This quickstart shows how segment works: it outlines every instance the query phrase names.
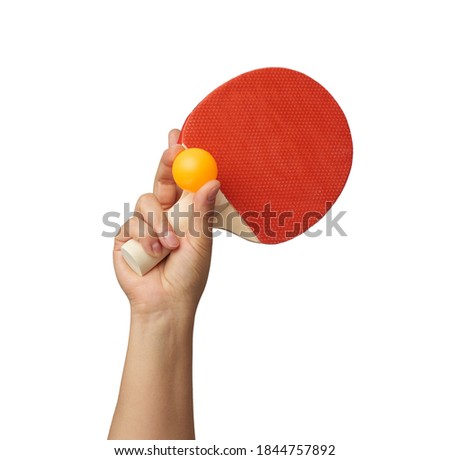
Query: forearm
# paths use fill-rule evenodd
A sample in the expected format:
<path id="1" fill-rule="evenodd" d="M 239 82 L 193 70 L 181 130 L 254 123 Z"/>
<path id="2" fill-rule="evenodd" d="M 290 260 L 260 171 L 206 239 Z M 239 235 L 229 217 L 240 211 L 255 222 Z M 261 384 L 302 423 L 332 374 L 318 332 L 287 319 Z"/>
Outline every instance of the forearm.
<path id="1" fill-rule="evenodd" d="M 165 311 L 147 316 L 132 317 L 131 321 L 129 342 L 119 396 L 108 439 L 194 439 L 193 405 L 192 398 L 192 344 L 193 318 L 180 318 Z"/>

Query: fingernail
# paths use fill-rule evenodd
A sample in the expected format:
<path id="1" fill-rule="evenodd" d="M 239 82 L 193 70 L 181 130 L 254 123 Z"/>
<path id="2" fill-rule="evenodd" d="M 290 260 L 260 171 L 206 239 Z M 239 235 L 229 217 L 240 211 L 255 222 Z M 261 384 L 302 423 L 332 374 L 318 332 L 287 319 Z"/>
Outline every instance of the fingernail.
<path id="1" fill-rule="evenodd" d="M 158 242 L 154 242 L 151 247 L 153 252 L 156 256 L 158 256 L 160 255 L 162 251 L 162 247 L 160 243 Z"/>
<path id="2" fill-rule="evenodd" d="M 179 241 L 177 237 L 174 232 L 170 230 L 167 235 L 167 236 L 163 237 L 166 242 L 169 247 L 174 248 L 178 247 L 179 243 Z"/>
<path id="3" fill-rule="evenodd" d="M 208 193 L 207 198 L 208 202 L 210 203 L 214 203 L 217 195 L 220 189 L 220 184 L 216 186 Z"/>

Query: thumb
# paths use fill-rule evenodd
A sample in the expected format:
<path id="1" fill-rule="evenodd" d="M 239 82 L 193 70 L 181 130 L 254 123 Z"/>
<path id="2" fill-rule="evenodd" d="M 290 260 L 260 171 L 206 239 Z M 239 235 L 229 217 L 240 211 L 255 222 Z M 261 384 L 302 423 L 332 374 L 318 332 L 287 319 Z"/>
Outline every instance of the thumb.
<path id="1" fill-rule="evenodd" d="M 220 182 L 216 180 L 206 182 L 194 195 L 193 200 L 194 210 L 193 225 L 195 237 L 193 239 L 192 243 L 196 248 L 201 249 L 209 250 L 212 243 L 211 239 L 212 227 L 214 220 L 214 209 L 216 197 L 220 189 Z"/>

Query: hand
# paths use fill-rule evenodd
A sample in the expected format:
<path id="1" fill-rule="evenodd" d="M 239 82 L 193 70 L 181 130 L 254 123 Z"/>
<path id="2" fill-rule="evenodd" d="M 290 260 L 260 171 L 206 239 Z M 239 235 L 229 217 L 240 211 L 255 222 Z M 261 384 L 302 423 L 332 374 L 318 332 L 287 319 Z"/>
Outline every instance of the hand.
<path id="1" fill-rule="evenodd" d="M 134 210 L 139 214 L 122 227 L 114 242 L 114 265 L 117 278 L 130 302 L 133 315 L 144 315 L 165 312 L 179 316 L 193 318 L 198 303 L 205 287 L 209 271 L 212 245 L 212 240 L 208 226 L 208 214 L 214 207 L 215 198 L 220 187 L 219 181 L 211 181 L 204 185 L 194 196 L 194 211 L 200 214 L 193 217 L 193 227 L 199 236 L 193 236 L 188 231 L 185 236 L 179 237 L 172 231 L 162 232 L 165 217 L 162 212 L 172 206 L 180 197 L 181 191 L 174 182 L 172 175 L 172 165 L 176 155 L 184 148 L 176 143 L 180 133 L 177 129 L 169 132 L 169 148 L 163 153 L 155 179 L 153 193 L 141 195 Z M 169 256 L 143 277 L 137 275 L 128 267 L 121 254 L 121 246 L 131 238 L 137 239 L 149 255 L 158 256 L 162 247 L 173 250 Z"/>

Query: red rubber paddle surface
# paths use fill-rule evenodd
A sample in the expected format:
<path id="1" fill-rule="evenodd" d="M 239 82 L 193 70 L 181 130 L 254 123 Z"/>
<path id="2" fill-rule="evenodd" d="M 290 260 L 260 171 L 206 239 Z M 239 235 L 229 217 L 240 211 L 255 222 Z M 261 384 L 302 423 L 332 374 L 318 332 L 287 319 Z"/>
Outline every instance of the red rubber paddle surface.
<path id="1" fill-rule="evenodd" d="M 345 115 L 330 93 L 310 77 L 293 70 L 281 68 L 265 68 L 243 74 L 222 85 L 206 97 L 190 114 L 182 129 L 179 142 L 188 148 L 197 147 L 209 151 L 217 161 L 222 192 L 251 228 L 261 243 L 272 244 L 286 241 L 304 232 L 326 214 L 339 196 L 347 180 L 352 165 L 352 142 L 349 128 Z"/>

